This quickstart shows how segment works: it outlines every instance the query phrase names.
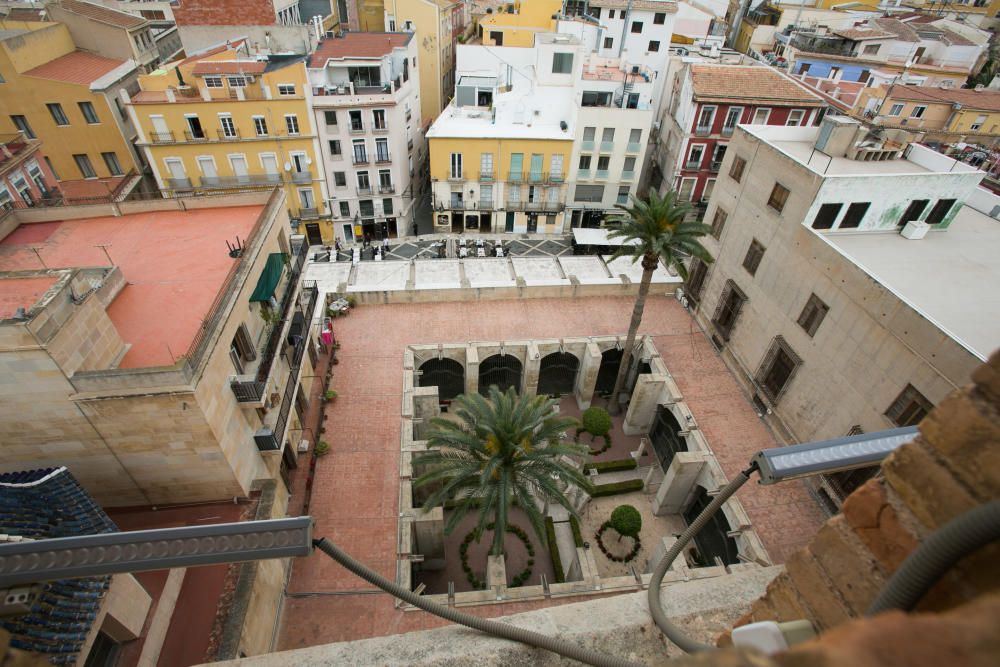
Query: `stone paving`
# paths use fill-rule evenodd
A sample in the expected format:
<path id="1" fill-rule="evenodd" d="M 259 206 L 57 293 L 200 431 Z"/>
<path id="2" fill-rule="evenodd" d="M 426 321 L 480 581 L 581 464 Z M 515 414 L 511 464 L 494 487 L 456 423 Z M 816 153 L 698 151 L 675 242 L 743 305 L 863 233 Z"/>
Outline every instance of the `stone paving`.
<path id="1" fill-rule="evenodd" d="M 481 238 L 488 243 L 488 256 L 494 257 L 493 247 L 497 241 L 501 241 L 508 255 L 519 257 L 559 257 L 572 255 L 571 237 L 530 237 L 526 235 L 496 234 L 486 235 L 426 235 L 415 238 L 411 237 L 404 241 L 390 240 L 390 245 L 384 260 L 395 260 L 408 261 L 415 258 L 430 259 L 439 257 L 439 246 L 444 239 L 450 241 L 445 255 L 450 258 L 457 257 L 454 250 L 454 241 L 461 238 L 474 245 L 475 240 Z M 349 247 L 344 247 L 337 255 L 336 262 L 350 262 L 352 254 Z M 370 249 L 362 249 L 362 262 L 373 260 Z M 315 252 L 320 248 L 314 247 L 311 252 Z"/>
<path id="2" fill-rule="evenodd" d="M 633 304 L 632 298 L 600 297 L 571 299 L 530 299 L 502 302 L 440 303 L 360 306 L 334 324 L 341 350 L 331 385 L 340 395 L 327 411 L 323 438 L 332 444 L 332 452 L 317 462 L 309 511 L 315 521 L 315 536 L 331 538 L 354 556 L 387 577 L 395 578 L 399 480 L 400 420 L 403 352 L 406 345 L 444 342 L 625 334 Z M 726 473 L 729 477 L 745 467 L 753 453 L 776 444 L 730 373 L 686 312 L 673 298 L 654 294 L 648 299 L 641 332 L 653 335 L 656 346 Z M 422 612 L 401 612 L 388 595 L 374 592 L 371 586 L 318 553 L 295 561 L 284 606 L 279 650 L 404 632 L 443 625 L 443 621 Z M 821 511 L 800 482 L 769 486 L 749 484 L 738 495 L 774 563 L 782 562 L 797 548 L 805 545 L 824 519 Z M 485 616 L 507 615 L 554 604 L 543 600 L 466 608 Z M 565 598 L 561 602 L 576 602 L 582 598 Z"/>

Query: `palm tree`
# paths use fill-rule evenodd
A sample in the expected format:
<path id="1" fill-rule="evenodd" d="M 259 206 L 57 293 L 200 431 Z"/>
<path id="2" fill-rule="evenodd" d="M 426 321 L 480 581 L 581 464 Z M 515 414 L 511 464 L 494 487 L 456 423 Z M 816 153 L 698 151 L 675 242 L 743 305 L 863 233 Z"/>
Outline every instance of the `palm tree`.
<path id="1" fill-rule="evenodd" d="M 685 222 L 685 217 L 692 207 L 688 201 L 678 201 L 676 191 L 669 191 L 661 199 L 652 189 L 646 201 L 632 197 L 631 206 L 617 205 L 628 214 L 618 219 L 607 237 L 622 239 L 625 243 L 613 253 L 611 260 L 628 255 L 634 262 L 642 260 L 643 273 L 629 328 L 628 334 L 608 410 L 612 415 L 620 412 L 619 397 L 632 360 L 632 353 L 653 274 L 660 260 L 673 269 L 686 281 L 688 276 L 683 260 L 690 256 L 710 264 L 714 259 L 698 239 L 711 231 L 709 226 L 701 223 Z"/>
<path id="2" fill-rule="evenodd" d="M 491 385 L 488 398 L 475 394 L 461 395 L 452 402 L 453 410 L 461 422 L 435 417 L 428 438 L 428 447 L 438 448 L 414 459 L 414 466 L 427 466 L 429 470 L 415 480 L 414 487 L 430 484 L 440 485 L 429 496 L 423 506 L 426 511 L 449 500 L 457 502 L 445 526 L 445 533 L 450 534 L 463 518 L 474 510 L 479 511 L 475 535 L 481 535 L 489 522 L 495 523 L 491 555 L 502 555 L 505 534 L 512 506 L 516 503 L 527 516 L 541 542 L 545 544 L 544 517 L 535 502 L 555 502 L 577 515 L 564 490 L 574 486 L 590 491 L 590 483 L 578 468 L 564 461 L 562 457 L 583 457 L 589 448 L 563 439 L 578 424 L 574 418 L 561 417 L 554 409 L 557 401 L 545 396 L 520 396 L 510 387 L 505 394 Z"/>

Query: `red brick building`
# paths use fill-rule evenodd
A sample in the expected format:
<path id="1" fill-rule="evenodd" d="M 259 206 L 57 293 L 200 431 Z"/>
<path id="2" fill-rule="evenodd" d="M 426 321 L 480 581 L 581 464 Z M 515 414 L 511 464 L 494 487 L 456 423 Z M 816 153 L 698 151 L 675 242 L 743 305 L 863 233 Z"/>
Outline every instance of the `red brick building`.
<path id="1" fill-rule="evenodd" d="M 676 76 L 668 117 L 663 120 L 671 125 L 664 155 L 658 163 L 664 187 L 676 188 L 683 199 L 695 202 L 708 201 L 726 151 L 727 144 L 737 124 L 798 125 L 818 125 L 826 108 L 822 98 L 777 70 L 766 66 L 746 66 L 703 64 L 691 64 Z"/>

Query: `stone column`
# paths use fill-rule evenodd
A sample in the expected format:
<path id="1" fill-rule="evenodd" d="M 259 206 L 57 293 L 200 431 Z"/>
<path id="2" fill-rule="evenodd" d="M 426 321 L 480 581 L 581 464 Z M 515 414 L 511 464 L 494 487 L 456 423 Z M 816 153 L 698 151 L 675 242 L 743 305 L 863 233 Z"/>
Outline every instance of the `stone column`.
<path id="1" fill-rule="evenodd" d="M 477 348 L 472 345 L 468 345 L 466 351 L 465 378 L 465 394 L 474 394 L 478 392 L 479 364 L 479 356 Z"/>
<path id="2" fill-rule="evenodd" d="M 676 542 L 678 538 L 671 536 L 665 536 L 656 545 L 646 565 L 645 572 L 650 573 L 660 562 L 669 550 Z M 669 572 L 682 571 L 687 570 L 686 561 L 682 553 L 674 561 L 668 571 Z"/>
<path id="3" fill-rule="evenodd" d="M 431 420 L 440 415 L 440 409 L 438 389 L 435 385 L 426 387 L 418 387 L 413 390 L 413 436 L 415 440 L 426 440 L 426 434 L 431 425 Z"/>
<path id="4" fill-rule="evenodd" d="M 652 426 L 656 414 L 657 406 L 661 400 L 666 384 L 667 377 L 657 374 L 639 375 L 628 408 L 623 425 L 623 429 L 626 435 L 646 435 Z"/>
<path id="5" fill-rule="evenodd" d="M 522 394 L 529 396 L 536 396 L 539 377 L 540 353 L 536 344 L 532 342 L 526 346 L 526 357 L 524 365 L 523 384 Z"/>
<path id="6" fill-rule="evenodd" d="M 443 510 L 440 506 L 425 513 L 419 510 L 415 511 L 412 523 L 413 536 L 415 543 L 414 553 L 418 554 L 423 556 L 423 570 L 441 570 L 445 568 L 444 525 Z"/>
<path id="7" fill-rule="evenodd" d="M 492 591 L 496 591 L 498 596 L 504 595 L 507 587 L 506 580 L 506 572 L 504 556 L 493 556 L 488 556 L 486 577 L 488 589 Z"/>
<path id="8" fill-rule="evenodd" d="M 652 510 L 655 515 L 678 514 L 682 511 L 685 502 L 690 495 L 702 470 L 707 463 L 706 459 L 707 455 L 703 453 L 685 452 L 677 452 L 666 472 L 652 503 Z"/>
<path id="9" fill-rule="evenodd" d="M 596 343 L 588 342 L 582 357 L 577 378 L 576 397 L 580 410 L 584 410 L 590 407 L 592 402 L 602 358 L 600 350 Z"/>

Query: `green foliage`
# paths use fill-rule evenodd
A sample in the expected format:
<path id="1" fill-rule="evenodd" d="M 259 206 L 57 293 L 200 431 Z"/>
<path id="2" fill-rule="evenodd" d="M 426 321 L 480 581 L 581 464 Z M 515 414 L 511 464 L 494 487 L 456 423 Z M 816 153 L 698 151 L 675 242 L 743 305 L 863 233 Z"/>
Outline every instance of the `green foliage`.
<path id="1" fill-rule="evenodd" d="M 332 389 L 328 389 L 324 394 L 324 400 L 330 401 L 334 399 L 338 396 L 338 392 Z"/>
<path id="2" fill-rule="evenodd" d="M 534 564 L 534 548 L 530 541 L 526 532 L 517 526 L 507 525 L 506 532 L 513 534 L 521 540 L 527 551 L 528 557 L 525 569 L 513 577 L 510 584 L 511 587 L 518 587 L 524 584 L 531 576 Z M 478 541 L 477 529 L 473 529 L 465 537 L 459 548 L 462 567 L 466 577 L 473 589 L 478 590 L 485 588 L 487 582 L 481 581 L 468 563 L 468 548 L 473 540 Z M 495 529 L 495 524 L 491 523 L 485 526 L 487 531 Z"/>
<path id="3" fill-rule="evenodd" d="M 331 448 L 328 442 L 321 440 L 315 445 L 314 450 L 314 454 L 317 458 L 325 455 L 329 452 Z"/>
<path id="4" fill-rule="evenodd" d="M 622 536 L 633 537 L 637 537 L 641 531 L 642 523 L 642 517 L 638 510 L 633 506 L 629 505 L 620 505 L 612 511 L 610 519 L 610 524 L 612 528 Z"/>
<path id="5" fill-rule="evenodd" d="M 545 517 L 545 524 L 547 543 L 553 566 L 554 575 L 556 584 L 565 582 L 565 577 L 560 558 L 557 546 L 553 521 L 551 517 Z"/>
<path id="6" fill-rule="evenodd" d="M 643 490 L 643 481 L 639 479 L 634 479 L 620 482 L 593 486 L 593 491 L 590 495 L 593 497 L 603 497 Z"/>
<path id="7" fill-rule="evenodd" d="M 590 491 L 590 482 L 576 466 L 564 462 L 563 457 L 583 458 L 589 450 L 579 444 L 562 441 L 561 435 L 576 424 L 576 420 L 559 415 L 555 408 L 558 402 L 546 396 L 519 396 L 512 388 L 503 394 L 494 386 L 487 397 L 476 394 L 458 396 L 452 404 L 452 413 L 458 420 L 435 418 L 427 436 L 429 452 L 414 459 L 414 467 L 428 470 L 414 481 L 414 488 L 432 484 L 434 489 L 423 505 L 426 510 L 451 501 L 456 502 L 446 521 L 445 533 L 450 534 L 466 515 L 474 511 L 478 517 L 476 528 L 480 533 L 490 521 L 496 524 L 491 554 L 503 554 L 503 536 L 514 504 L 524 512 L 539 540 L 544 540 L 544 518 L 535 499 L 559 504 L 575 515 L 575 510 L 566 495 L 567 488 L 574 486 Z"/>
<path id="8" fill-rule="evenodd" d="M 581 423 L 583 430 L 591 434 L 596 437 L 607 435 L 611 430 L 612 424 L 611 418 L 607 411 L 603 408 L 594 406 L 587 409 L 582 413 Z"/>
<path id="9" fill-rule="evenodd" d="M 569 520 L 574 540 L 575 545 L 577 548 L 581 548 L 585 547 L 579 522 L 576 518 L 571 516 Z"/>
<path id="10" fill-rule="evenodd" d="M 347 302 L 349 307 L 352 308 L 356 307 L 357 303 L 357 298 L 354 296 L 347 296 L 346 299 Z"/>
<path id="11" fill-rule="evenodd" d="M 599 473 L 623 471 L 631 470 L 637 468 L 637 462 L 632 457 L 625 459 L 597 462 L 585 464 L 584 471 L 595 470 Z"/>

